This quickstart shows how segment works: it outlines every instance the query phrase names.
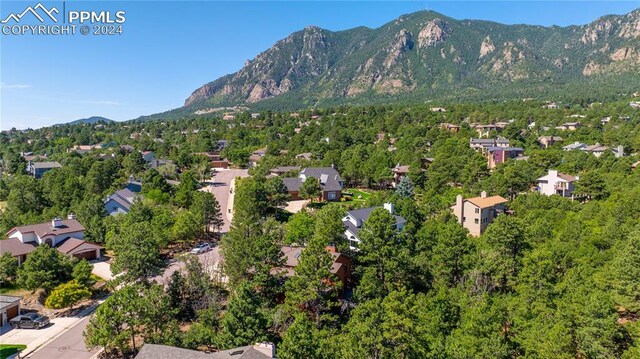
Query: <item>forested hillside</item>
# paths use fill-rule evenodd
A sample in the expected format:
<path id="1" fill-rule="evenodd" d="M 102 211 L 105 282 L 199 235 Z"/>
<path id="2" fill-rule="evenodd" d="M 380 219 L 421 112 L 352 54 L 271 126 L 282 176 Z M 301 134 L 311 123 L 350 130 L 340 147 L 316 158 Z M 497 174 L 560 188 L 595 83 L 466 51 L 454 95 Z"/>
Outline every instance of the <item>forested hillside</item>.
<path id="1" fill-rule="evenodd" d="M 454 19 L 431 11 L 425 11 L 404 15 L 376 29 L 362 27 L 336 32 L 310 26 L 283 39 L 245 64 L 239 71 L 222 77 L 195 90 L 185 103 L 192 111 L 202 108 L 235 105 L 249 105 L 257 109 L 296 109 L 317 106 L 407 102 L 417 104 L 432 100 L 471 100 L 541 98 L 541 94 L 556 96 L 568 93 L 575 96 L 604 96 L 628 92 L 639 81 L 640 51 L 640 9 L 625 15 L 603 17 L 583 26 L 549 27 L 522 25 L 506 25 L 486 21 Z"/>

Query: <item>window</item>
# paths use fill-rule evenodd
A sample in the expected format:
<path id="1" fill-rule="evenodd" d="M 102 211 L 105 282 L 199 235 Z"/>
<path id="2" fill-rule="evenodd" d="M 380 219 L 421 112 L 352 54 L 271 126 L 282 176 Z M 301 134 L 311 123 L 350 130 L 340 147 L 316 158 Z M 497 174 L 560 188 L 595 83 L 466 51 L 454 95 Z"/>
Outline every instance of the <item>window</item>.
<path id="1" fill-rule="evenodd" d="M 462 221 L 465 222 L 466 222 L 466 217 L 463 217 Z"/>
<path id="2" fill-rule="evenodd" d="M 478 224 L 479 223 L 479 219 L 477 218 L 475 218 L 474 221 L 475 224 Z"/>
<path id="3" fill-rule="evenodd" d="M 336 198 L 336 196 L 335 192 L 328 192 L 328 199 L 332 200 Z"/>
<path id="4" fill-rule="evenodd" d="M 480 213 L 480 209 L 479 208 L 475 208 L 475 213 L 477 213 L 475 214 Z"/>

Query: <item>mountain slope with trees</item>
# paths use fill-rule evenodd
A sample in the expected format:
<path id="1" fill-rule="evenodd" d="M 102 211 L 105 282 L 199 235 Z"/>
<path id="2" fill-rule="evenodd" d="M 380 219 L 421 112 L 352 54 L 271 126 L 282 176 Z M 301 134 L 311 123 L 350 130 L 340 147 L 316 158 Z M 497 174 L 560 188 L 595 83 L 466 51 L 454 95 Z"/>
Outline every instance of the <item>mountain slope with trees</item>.
<path id="1" fill-rule="evenodd" d="M 252 104 L 257 108 L 283 108 L 404 101 L 423 102 L 428 99 L 441 99 L 510 98 L 537 97 L 540 92 L 558 93 L 565 89 L 592 88 L 619 93 L 631 88 L 640 78 L 640 9 L 625 15 L 602 17 L 584 26 L 550 27 L 523 25 L 505 25 L 489 21 L 457 20 L 428 10 L 405 15 L 376 29 L 362 27 L 335 32 L 311 26 L 290 35 L 245 64 L 238 72 L 224 76 L 197 89 L 185 102 L 186 107 L 203 108 L 208 106 Z"/>

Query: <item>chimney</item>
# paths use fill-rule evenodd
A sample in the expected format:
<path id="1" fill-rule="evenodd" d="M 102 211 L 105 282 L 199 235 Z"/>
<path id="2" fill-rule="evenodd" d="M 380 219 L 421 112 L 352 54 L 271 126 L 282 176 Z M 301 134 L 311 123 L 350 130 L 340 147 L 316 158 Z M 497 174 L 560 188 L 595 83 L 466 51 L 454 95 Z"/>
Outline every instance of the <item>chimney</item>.
<path id="1" fill-rule="evenodd" d="M 486 191 L 482 191 L 480 195 L 481 198 L 486 198 L 487 196 L 487 195 Z"/>
<path id="2" fill-rule="evenodd" d="M 394 213 L 394 207 L 392 203 L 384 203 L 383 207 L 388 211 L 389 211 L 389 213 L 393 215 Z"/>
<path id="3" fill-rule="evenodd" d="M 132 175 L 130 175 L 129 178 L 129 183 L 135 182 L 135 177 Z"/>
<path id="4" fill-rule="evenodd" d="M 62 220 L 59 218 L 57 217 L 52 220 L 52 227 L 54 228 L 58 228 L 62 226 Z"/>
<path id="5" fill-rule="evenodd" d="M 275 350 L 276 348 L 274 343 L 268 342 L 260 342 L 262 343 L 257 343 L 253 345 L 253 349 L 254 349 L 265 355 L 270 358 L 276 358 L 275 353 L 276 355 Z"/>
<path id="6" fill-rule="evenodd" d="M 337 251 L 336 246 L 332 244 L 328 245 L 324 248 L 329 252 L 332 253 L 336 253 Z"/>
<path id="7" fill-rule="evenodd" d="M 69 213 L 67 219 L 72 220 L 76 219 L 76 217 L 74 213 Z"/>
<path id="8" fill-rule="evenodd" d="M 458 219 L 458 223 L 462 224 L 463 222 L 464 211 L 463 202 L 463 196 L 461 195 L 457 195 L 456 198 L 456 203 L 454 207 L 454 214 Z"/>

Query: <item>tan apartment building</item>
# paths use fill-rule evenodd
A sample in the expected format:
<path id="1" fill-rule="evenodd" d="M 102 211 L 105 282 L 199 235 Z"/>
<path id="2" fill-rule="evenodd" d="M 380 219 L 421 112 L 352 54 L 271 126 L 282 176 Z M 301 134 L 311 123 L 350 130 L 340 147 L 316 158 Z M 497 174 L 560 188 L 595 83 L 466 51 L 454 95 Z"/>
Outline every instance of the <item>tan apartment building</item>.
<path id="1" fill-rule="evenodd" d="M 469 230 L 470 234 L 474 236 L 479 236 L 485 231 L 488 226 L 500 213 L 504 212 L 507 199 L 500 196 L 489 196 L 483 191 L 480 197 L 477 197 L 464 199 L 462 195 L 456 196 L 456 203 L 452 208 L 454 214 L 457 218 L 459 223 Z"/>

